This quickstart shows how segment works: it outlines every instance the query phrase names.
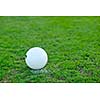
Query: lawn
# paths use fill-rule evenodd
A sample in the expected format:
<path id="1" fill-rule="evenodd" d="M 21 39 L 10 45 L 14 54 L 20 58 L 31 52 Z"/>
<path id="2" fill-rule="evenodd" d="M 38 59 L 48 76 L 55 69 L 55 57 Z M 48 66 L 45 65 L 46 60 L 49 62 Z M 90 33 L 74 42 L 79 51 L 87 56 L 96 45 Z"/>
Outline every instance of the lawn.
<path id="1" fill-rule="evenodd" d="M 40 83 L 49 82 L 59 82 L 63 83 L 67 82 L 74 83 L 86 82 L 90 83 L 91 82 L 93 83 L 100 82 L 100 17 L 70 17 L 55 17 L 27 17 L 12 17 L 8 16 L 10 17 L 0 17 L 0 82 L 14 82 L 12 83 L 19 82 L 17 83 L 30 82 Z M 49 58 L 48 64 L 46 65 L 44 69 L 40 70 L 32 70 L 28 68 L 25 62 L 25 55 L 27 51 L 28 50 L 33 47 L 40 47 L 44 49 L 45 49 L 48 54 Z"/>

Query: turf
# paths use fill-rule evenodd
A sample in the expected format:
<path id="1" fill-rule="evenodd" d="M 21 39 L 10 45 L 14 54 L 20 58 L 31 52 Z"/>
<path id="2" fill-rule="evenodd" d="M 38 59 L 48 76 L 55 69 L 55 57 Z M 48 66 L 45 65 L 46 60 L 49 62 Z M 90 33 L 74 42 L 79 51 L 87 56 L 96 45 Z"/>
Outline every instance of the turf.
<path id="1" fill-rule="evenodd" d="M 81 17 L 69 17 L 55 17 L 27 17 L 12 17 L 8 16 L 10 17 L 0 17 L 0 82 L 11 82 L 15 83 L 16 82 L 20 83 L 27 82 L 27 83 L 34 82 L 42 82 L 40 83 L 48 82 L 52 83 L 53 82 L 61 82 L 66 83 L 64 82 L 77 83 L 83 82 L 92 83 L 96 83 L 100 82 L 100 17 Z M 28 68 L 25 62 L 25 55 L 28 49 L 32 48 L 30 47 L 41 47 L 45 49 L 48 54 L 49 58 L 48 64 L 46 65 L 44 69 L 36 71 L 37 70 L 32 70 Z"/>

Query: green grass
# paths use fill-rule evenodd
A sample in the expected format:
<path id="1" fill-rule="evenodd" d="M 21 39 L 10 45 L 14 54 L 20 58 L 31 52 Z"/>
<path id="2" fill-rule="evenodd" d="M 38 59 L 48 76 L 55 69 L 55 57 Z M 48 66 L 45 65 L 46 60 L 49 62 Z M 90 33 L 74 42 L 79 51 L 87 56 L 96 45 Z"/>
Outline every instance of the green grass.
<path id="1" fill-rule="evenodd" d="M 100 82 L 100 17 L 0 17 L 0 82 L 21 82 L 19 83 L 26 82 L 77 82 L 91 82 L 95 83 L 96 82 Z M 43 48 L 47 51 L 49 58 L 49 59 L 48 63 L 45 68 L 39 71 L 35 71 L 28 68 L 25 62 L 25 52 L 32 47 L 36 47 L 34 46 Z"/>

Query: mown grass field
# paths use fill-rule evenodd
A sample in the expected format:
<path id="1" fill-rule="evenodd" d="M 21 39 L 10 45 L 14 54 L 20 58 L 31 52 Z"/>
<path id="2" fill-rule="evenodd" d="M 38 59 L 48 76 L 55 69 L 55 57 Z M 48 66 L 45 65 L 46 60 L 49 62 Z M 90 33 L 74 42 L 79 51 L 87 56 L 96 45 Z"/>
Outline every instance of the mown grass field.
<path id="1" fill-rule="evenodd" d="M 54 82 L 71 82 L 75 83 L 86 82 L 100 82 L 100 17 L 0 17 L 0 82 L 18 82 L 22 83 L 23 82 Z M 44 69 L 38 71 L 32 70 L 28 68 L 25 62 L 25 55 L 28 49 L 32 48 L 30 47 L 41 47 L 45 49 L 48 54 L 49 58 L 49 59 L 48 63 Z"/>

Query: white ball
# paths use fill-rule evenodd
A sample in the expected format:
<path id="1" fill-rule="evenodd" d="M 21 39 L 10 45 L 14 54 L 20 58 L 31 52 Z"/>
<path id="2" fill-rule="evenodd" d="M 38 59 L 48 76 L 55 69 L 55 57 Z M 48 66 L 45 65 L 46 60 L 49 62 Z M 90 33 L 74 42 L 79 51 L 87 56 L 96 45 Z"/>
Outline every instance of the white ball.
<path id="1" fill-rule="evenodd" d="M 25 60 L 27 65 L 31 68 L 34 69 L 40 69 L 44 67 L 47 63 L 48 59 L 48 55 L 47 55 L 46 51 L 41 48 L 37 47 L 33 47 L 35 48 L 32 48 L 27 51 Z"/>

